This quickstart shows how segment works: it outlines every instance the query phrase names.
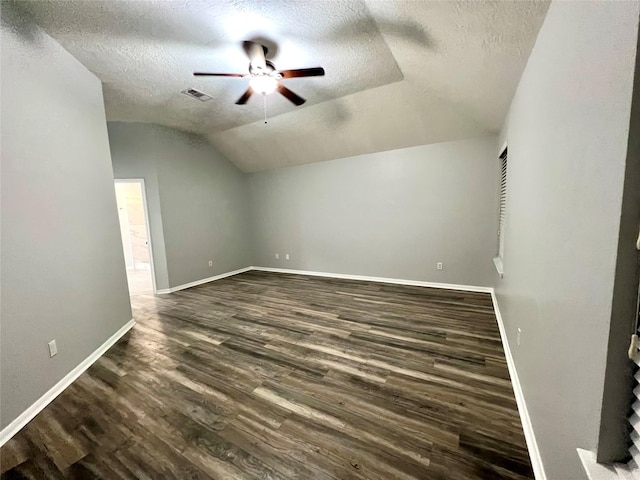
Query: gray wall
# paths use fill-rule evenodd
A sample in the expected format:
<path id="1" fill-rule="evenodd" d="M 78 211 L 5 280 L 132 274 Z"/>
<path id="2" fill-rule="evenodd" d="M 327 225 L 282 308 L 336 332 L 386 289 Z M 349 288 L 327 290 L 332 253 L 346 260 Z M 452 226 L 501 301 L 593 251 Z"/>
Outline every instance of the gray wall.
<path id="1" fill-rule="evenodd" d="M 158 289 L 173 287 L 249 266 L 252 261 L 246 177 L 212 147 L 204 138 L 158 125 L 109 122 L 109 133 L 115 178 L 144 178 L 146 182 L 151 234 Z M 208 260 L 213 260 L 214 266 L 208 267 Z"/>
<path id="2" fill-rule="evenodd" d="M 513 101 L 502 136 L 509 144 L 509 160 L 504 270 L 504 279 L 496 283 L 497 295 L 515 362 L 548 478 L 585 478 L 575 448 L 595 450 L 597 442 L 612 303 L 635 57 L 639 2 L 552 2 Z M 516 344 L 517 327 L 522 329 L 521 346 Z"/>
<path id="3" fill-rule="evenodd" d="M 625 461 L 628 456 L 629 425 L 628 418 L 633 397 L 630 393 L 635 383 L 632 376 L 635 365 L 629 360 L 627 352 L 637 313 L 638 277 L 640 273 L 639 255 L 636 245 L 640 223 L 640 77 L 640 49 L 637 48 L 633 94 L 621 214 L 610 330 L 609 335 L 602 415 L 598 445 L 598 462 Z"/>
<path id="4" fill-rule="evenodd" d="M 6 426 L 131 319 L 131 315 L 117 213 L 101 85 L 100 81 L 46 34 L 22 21 L 4 4 L 2 8 L 1 43 L 1 224 L 2 238 L 0 254 L 1 270 L 0 429 Z M 46 343 L 57 339 L 59 354 L 50 360 Z"/>
<path id="5" fill-rule="evenodd" d="M 158 144 L 156 130 L 153 126 L 136 128 L 136 124 L 125 124 L 109 122 L 108 126 L 110 147 L 115 179 L 143 178 L 145 182 L 147 207 L 150 225 L 148 227 L 151 240 L 156 288 L 161 290 L 170 288 L 169 282 L 163 226 L 162 211 L 161 213 L 156 157 L 161 149 L 153 146 Z"/>
<path id="6" fill-rule="evenodd" d="M 498 176 L 495 136 L 409 148 L 251 174 L 250 178 L 256 265 L 263 266 L 483 286 L 490 286 L 494 280 L 492 259 L 496 250 Z M 436 262 L 443 262 L 444 270 L 436 270 Z M 291 261 L 284 260 L 285 252 L 291 255 Z M 275 252 L 280 253 L 280 260 L 275 259 Z"/>

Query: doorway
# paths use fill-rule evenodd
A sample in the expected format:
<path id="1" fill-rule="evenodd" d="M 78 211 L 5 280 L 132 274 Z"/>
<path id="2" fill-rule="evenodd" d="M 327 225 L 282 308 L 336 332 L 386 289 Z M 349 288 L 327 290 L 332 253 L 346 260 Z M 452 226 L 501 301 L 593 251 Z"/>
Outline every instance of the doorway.
<path id="1" fill-rule="evenodd" d="M 117 179 L 115 183 L 116 197 L 128 284 L 130 295 L 154 294 L 156 290 L 155 285 L 155 277 L 153 269 L 153 259 L 148 224 L 149 226 L 144 179 Z"/>

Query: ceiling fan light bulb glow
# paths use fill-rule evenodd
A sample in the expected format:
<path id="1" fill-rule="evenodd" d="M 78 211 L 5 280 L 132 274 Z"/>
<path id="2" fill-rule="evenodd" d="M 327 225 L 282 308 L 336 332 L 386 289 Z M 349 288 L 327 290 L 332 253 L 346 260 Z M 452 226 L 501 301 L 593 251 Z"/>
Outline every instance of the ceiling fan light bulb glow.
<path id="1" fill-rule="evenodd" d="M 273 77 L 266 75 L 254 76 L 250 81 L 250 85 L 252 89 L 258 93 L 265 95 L 273 92 L 276 88 L 277 84 L 277 80 Z"/>

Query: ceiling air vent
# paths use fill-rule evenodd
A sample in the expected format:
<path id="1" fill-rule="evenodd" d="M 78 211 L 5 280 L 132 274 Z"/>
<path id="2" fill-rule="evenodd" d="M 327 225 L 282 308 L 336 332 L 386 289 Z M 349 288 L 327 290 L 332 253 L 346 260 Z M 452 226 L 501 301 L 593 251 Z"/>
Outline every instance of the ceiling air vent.
<path id="1" fill-rule="evenodd" d="M 196 99 L 200 101 L 205 102 L 211 99 L 212 97 L 198 90 L 191 88 L 184 90 L 181 93 Z"/>

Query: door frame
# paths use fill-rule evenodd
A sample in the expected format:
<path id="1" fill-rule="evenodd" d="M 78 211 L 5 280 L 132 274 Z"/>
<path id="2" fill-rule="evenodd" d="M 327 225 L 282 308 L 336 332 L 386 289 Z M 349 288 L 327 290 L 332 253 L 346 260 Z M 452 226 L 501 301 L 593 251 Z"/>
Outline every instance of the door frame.
<path id="1" fill-rule="evenodd" d="M 146 186 L 144 178 L 114 178 L 114 185 L 117 183 L 135 183 L 140 184 L 141 189 L 144 217 L 146 225 L 146 240 L 149 251 L 150 263 L 150 267 L 152 282 L 153 294 L 156 295 L 157 291 L 155 271 L 152 243 L 151 225 L 150 224 L 147 202 Z"/>

